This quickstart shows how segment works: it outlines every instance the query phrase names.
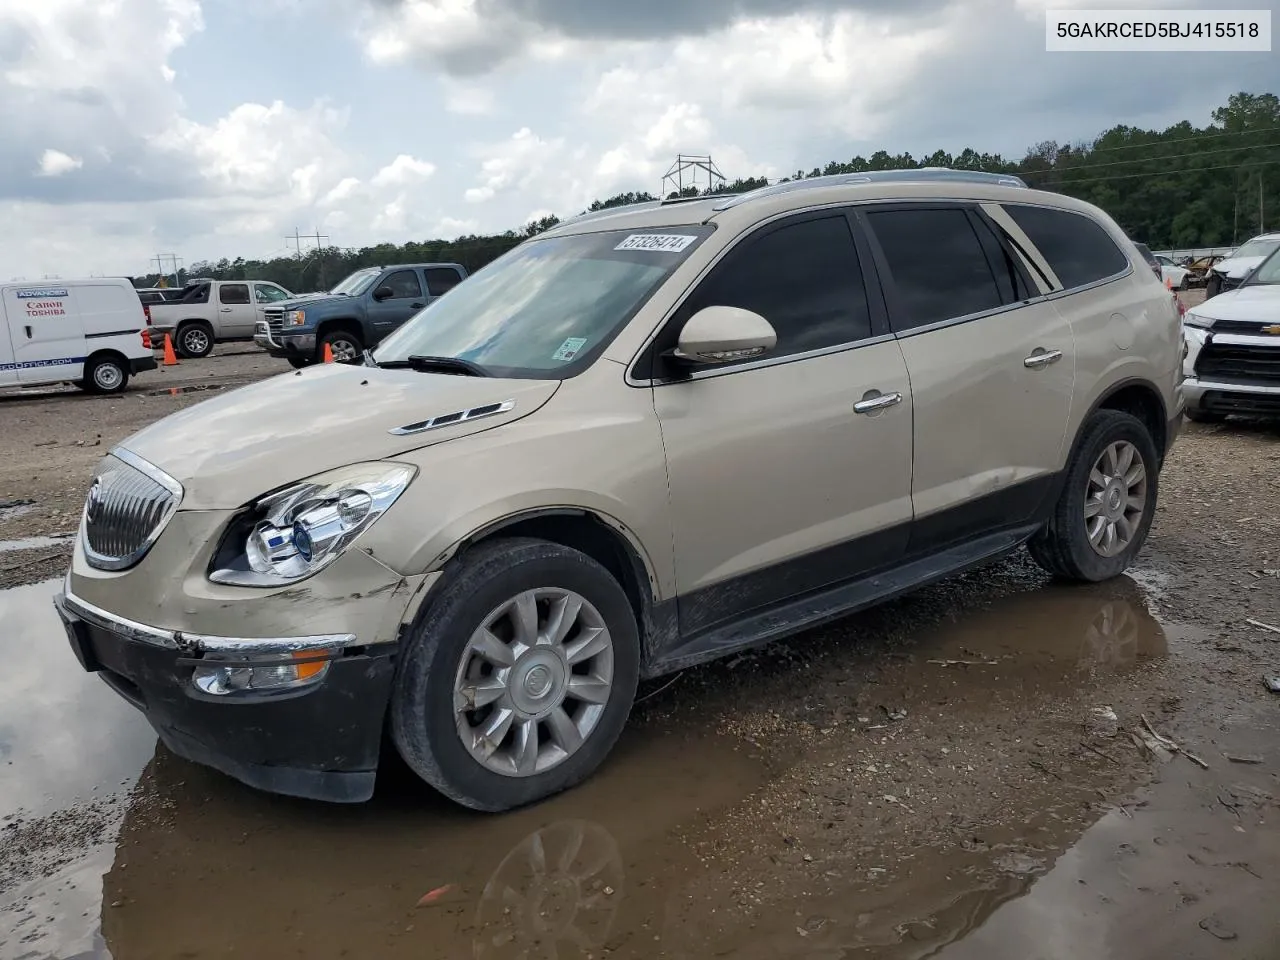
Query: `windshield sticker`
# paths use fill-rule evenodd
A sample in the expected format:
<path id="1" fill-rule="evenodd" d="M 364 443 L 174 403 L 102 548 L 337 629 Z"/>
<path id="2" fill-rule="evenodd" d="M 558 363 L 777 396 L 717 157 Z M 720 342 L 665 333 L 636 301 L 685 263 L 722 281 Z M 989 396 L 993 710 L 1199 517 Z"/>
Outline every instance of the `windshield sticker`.
<path id="1" fill-rule="evenodd" d="M 696 240 L 697 236 L 668 234 L 635 234 L 627 237 L 616 246 L 614 250 L 641 250 L 674 253 L 680 253 Z"/>
<path id="2" fill-rule="evenodd" d="M 567 362 L 572 360 L 581 350 L 588 340 L 584 338 L 571 337 L 564 340 L 559 349 L 553 354 L 552 359 L 558 361 Z"/>

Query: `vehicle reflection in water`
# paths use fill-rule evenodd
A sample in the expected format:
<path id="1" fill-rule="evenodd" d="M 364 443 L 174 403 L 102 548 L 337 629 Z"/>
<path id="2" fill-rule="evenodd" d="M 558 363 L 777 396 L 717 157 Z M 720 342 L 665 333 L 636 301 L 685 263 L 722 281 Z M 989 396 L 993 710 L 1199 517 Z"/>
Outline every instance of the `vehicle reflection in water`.
<path id="1" fill-rule="evenodd" d="M 825 755 L 764 763 L 737 738 L 716 734 L 707 718 L 743 709 L 741 689 L 713 678 L 698 694 L 697 725 L 656 719 L 641 712 L 599 775 L 573 791 L 532 808 L 497 817 L 469 814 L 441 800 L 396 765 L 388 766 L 372 803 L 333 807 L 260 794 L 159 750 L 135 792 L 118 838 L 116 862 L 104 878 L 102 933 L 116 960 L 213 955 L 574 960 L 590 957 L 923 957 L 963 938 L 1033 883 L 1093 822 L 1060 815 L 1090 783 L 1057 785 L 1054 796 L 1026 789 L 1006 821 L 989 827 L 982 848 L 920 847 L 892 880 L 867 879 L 865 851 L 824 851 L 824 871 L 763 880 L 786 854 L 777 831 L 735 836 L 735 812 L 760 805 L 755 792 L 790 762 L 820 765 Z M 1046 588 L 1014 595 L 920 633 L 906 683 L 922 698 L 940 693 L 969 719 L 983 717 L 993 697 L 1039 706 L 1076 695 L 1166 651 L 1165 636 L 1132 580 L 1094 588 Z M 698 854 L 692 838 L 735 843 L 748 854 L 724 862 Z M 924 659 L 997 661 L 1000 667 L 923 667 Z M 855 627 L 910 613 L 909 608 L 855 619 Z M 836 759 L 847 746 L 834 740 L 824 745 Z M 760 898 L 744 907 L 743 888 Z M 759 683 L 783 683 L 767 673 Z"/>

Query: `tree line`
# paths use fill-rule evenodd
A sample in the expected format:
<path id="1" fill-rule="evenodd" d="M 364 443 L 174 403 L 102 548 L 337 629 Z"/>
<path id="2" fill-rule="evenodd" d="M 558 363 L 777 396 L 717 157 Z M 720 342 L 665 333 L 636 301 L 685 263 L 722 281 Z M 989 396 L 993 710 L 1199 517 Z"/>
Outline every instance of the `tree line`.
<path id="1" fill-rule="evenodd" d="M 1035 144 L 1019 161 L 967 148 L 955 155 L 941 150 L 919 157 L 882 151 L 795 172 L 784 180 L 892 169 L 911 169 L 930 166 L 1020 175 L 1031 187 L 1078 197 L 1105 209 L 1134 238 L 1156 249 L 1231 246 L 1261 232 L 1267 223 L 1280 228 L 1280 97 L 1240 92 L 1212 112 L 1210 124 L 1200 128 L 1185 120 L 1160 132 L 1119 124 L 1087 142 Z M 494 236 L 476 235 L 347 249 L 327 246 L 304 256 L 283 256 L 268 260 L 226 259 L 195 262 L 176 278 L 270 279 L 295 292 L 326 290 L 356 268 L 399 262 L 457 262 L 474 272 L 520 243 L 561 222 L 552 215 Z M 744 192 L 768 184 L 764 178 L 741 178 L 705 191 L 691 186 L 668 197 Z M 646 191 L 631 191 L 591 203 L 589 212 L 659 199 Z M 138 286 L 153 286 L 162 280 L 158 273 L 134 279 Z"/>

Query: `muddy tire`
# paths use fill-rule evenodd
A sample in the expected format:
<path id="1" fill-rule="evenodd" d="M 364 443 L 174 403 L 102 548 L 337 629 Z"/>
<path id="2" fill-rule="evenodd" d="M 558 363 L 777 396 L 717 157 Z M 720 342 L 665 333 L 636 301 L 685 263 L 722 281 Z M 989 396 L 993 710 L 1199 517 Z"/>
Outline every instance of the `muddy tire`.
<path id="1" fill-rule="evenodd" d="M 129 378 L 128 368 L 122 360 L 111 356 L 102 356 L 90 360 L 86 365 L 83 379 L 75 384 L 90 393 L 100 395 L 118 394 L 126 389 Z"/>
<path id="2" fill-rule="evenodd" d="M 408 641 L 397 672 L 390 710 L 391 739 L 410 768 L 444 795 L 474 810 L 498 812 L 529 804 L 574 786 L 592 774 L 613 748 L 633 705 L 639 670 L 639 639 L 635 614 L 623 589 L 605 569 L 583 553 L 545 541 L 521 538 L 492 541 L 467 552 L 445 575 Z"/>
<path id="3" fill-rule="evenodd" d="M 199 359 L 207 356 L 212 352 L 214 345 L 214 337 L 212 329 L 206 322 L 188 322 L 180 326 L 177 331 L 174 344 L 176 353 L 183 359 Z"/>
<path id="4" fill-rule="evenodd" d="M 1215 296 L 1221 292 L 1222 280 L 1220 276 L 1215 272 L 1211 272 L 1205 287 L 1205 298 L 1206 300 Z"/>
<path id="5" fill-rule="evenodd" d="M 1064 486 L 1048 524 L 1029 542 L 1029 551 L 1038 564 L 1054 576 L 1077 581 L 1098 582 L 1123 574 L 1145 543 L 1154 515 L 1158 497 L 1159 455 L 1149 432 L 1140 420 L 1122 411 L 1100 410 L 1085 424 L 1068 467 Z"/>
<path id="6" fill-rule="evenodd" d="M 329 345 L 335 362 L 353 364 L 361 362 L 364 347 L 358 335 L 343 329 L 327 332 L 321 339 L 317 347 L 317 360 L 323 360 L 324 346 Z"/>
<path id="7" fill-rule="evenodd" d="M 1195 423 L 1211 425 L 1225 423 L 1226 417 L 1224 414 L 1195 409 L 1188 407 L 1185 411 L 1186 418 Z"/>

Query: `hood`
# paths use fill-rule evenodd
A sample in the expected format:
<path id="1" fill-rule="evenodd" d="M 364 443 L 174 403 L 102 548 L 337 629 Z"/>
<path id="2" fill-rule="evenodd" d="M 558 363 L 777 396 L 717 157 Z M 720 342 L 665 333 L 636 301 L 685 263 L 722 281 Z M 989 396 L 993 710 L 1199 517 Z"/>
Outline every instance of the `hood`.
<path id="1" fill-rule="evenodd" d="M 182 509 L 229 509 L 238 507 L 267 492 L 327 470 L 358 462 L 391 458 L 430 445 L 500 426 L 536 411 L 558 390 L 559 380 L 510 380 L 326 364 L 276 377 L 212 398 L 161 420 L 128 438 L 122 446 L 164 470 L 185 487 Z M 394 428 L 509 400 L 515 403 L 510 411 L 403 436 L 388 433 Z"/>
<path id="2" fill-rule="evenodd" d="M 341 295 L 331 295 L 327 293 L 316 293 L 295 295 L 292 299 L 269 305 L 287 310 L 299 307 L 313 308 L 319 305 L 327 306 L 341 302 L 350 302 L 352 298 Z"/>
<path id="3" fill-rule="evenodd" d="M 1207 319 L 1216 320 L 1254 322 L 1261 324 L 1280 323 L 1280 285 L 1266 285 L 1260 284 L 1237 288 L 1220 294 L 1188 310 L 1188 314 Z"/>
<path id="4" fill-rule="evenodd" d="M 1215 272 L 1233 279 L 1243 279 L 1250 271 L 1264 260 L 1266 256 L 1252 256 L 1250 257 L 1239 257 L 1226 259 L 1214 265 L 1211 269 Z"/>

